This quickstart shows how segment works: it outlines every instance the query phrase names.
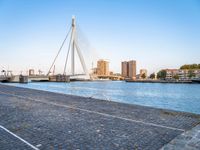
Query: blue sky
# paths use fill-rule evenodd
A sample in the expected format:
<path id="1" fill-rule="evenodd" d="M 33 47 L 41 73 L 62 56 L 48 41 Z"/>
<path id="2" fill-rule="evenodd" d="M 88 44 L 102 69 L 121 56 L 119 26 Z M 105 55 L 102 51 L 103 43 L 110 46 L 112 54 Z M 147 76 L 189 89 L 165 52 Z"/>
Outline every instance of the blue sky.
<path id="1" fill-rule="evenodd" d="M 110 70 L 116 72 L 120 72 L 121 68 L 121 61 L 133 59 L 137 61 L 137 70 L 144 68 L 148 69 L 149 73 L 156 71 L 163 68 L 178 68 L 180 65 L 190 63 L 200 63 L 200 0 L 94 0 L 25 0 L 0 0 L 0 68 L 11 69 L 18 73 L 21 71 L 26 72 L 29 68 L 40 69 L 46 72 L 50 66 L 65 36 L 71 22 L 72 15 L 76 16 L 77 22 L 82 32 L 82 34 L 89 43 L 92 53 L 90 57 L 94 56 L 95 59 L 87 59 L 88 52 L 83 51 L 87 63 L 91 68 L 91 63 L 97 59 L 103 58 L 110 60 Z M 64 61 L 59 61 L 57 67 L 57 71 L 61 70 Z M 64 47 L 62 57 L 66 55 L 67 47 Z"/>

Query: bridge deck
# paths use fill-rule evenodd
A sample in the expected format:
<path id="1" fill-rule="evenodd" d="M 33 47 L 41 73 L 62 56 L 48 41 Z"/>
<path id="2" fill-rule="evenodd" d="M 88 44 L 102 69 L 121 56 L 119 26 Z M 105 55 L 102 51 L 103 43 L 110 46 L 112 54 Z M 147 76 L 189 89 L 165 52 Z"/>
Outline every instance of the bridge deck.
<path id="1" fill-rule="evenodd" d="M 135 105 L 131 105 L 106 101 L 54 93 L 2 85 L 0 85 L 0 149 L 12 149 L 13 147 L 16 149 L 23 149 L 27 147 L 31 149 L 113 149 L 151 149 L 151 150 L 160 148 L 185 131 L 190 129 L 200 123 L 200 116 L 192 114 L 159 109 Z M 15 137 L 14 135 L 18 136 L 19 138 Z"/>

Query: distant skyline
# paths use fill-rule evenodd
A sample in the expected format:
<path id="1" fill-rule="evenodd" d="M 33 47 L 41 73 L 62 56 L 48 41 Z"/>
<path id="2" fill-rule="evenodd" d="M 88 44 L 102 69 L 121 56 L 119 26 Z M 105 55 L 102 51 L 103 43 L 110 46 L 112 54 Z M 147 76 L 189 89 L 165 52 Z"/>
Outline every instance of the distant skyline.
<path id="1" fill-rule="evenodd" d="M 121 72 L 121 61 L 137 60 L 137 73 L 144 68 L 148 70 L 148 74 L 166 68 L 177 68 L 185 64 L 200 63 L 200 0 L 97 0 L 93 1 L 89 0 L 58 0 L 6 0 L 0 0 L 0 69 L 10 69 L 17 73 L 21 71 L 25 71 L 30 68 L 40 69 L 47 72 L 64 38 L 71 22 L 71 17 L 75 14 L 78 25 L 91 46 L 90 48 L 93 52 L 94 59 L 90 61 L 98 59 L 107 59 L 110 63 L 110 70 L 117 72 Z M 64 48 L 62 56 L 65 56 L 67 48 Z M 87 66 L 91 67 L 92 62 L 87 62 Z M 87 52 L 83 55 L 87 57 Z M 58 66 L 57 70 L 61 70 Z"/>

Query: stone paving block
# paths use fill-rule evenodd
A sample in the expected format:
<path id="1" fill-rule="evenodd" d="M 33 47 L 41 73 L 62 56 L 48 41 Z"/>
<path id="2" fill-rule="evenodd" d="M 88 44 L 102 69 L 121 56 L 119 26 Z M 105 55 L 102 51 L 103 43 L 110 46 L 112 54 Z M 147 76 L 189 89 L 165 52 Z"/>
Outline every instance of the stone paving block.
<path id="1" fill-rule="evenodd" d="M 175 150 L 177 148 L 179 148 L 185 150 L 199 150 L 200 148 L 200 137 L 198 135 L 200 130 L 199 129 L 200 125 L 197 125 L 197 126 L 188 131 L 183 133 L 175 138 L 169 143 L 162 147 L 164 148 L 169 146 L 174 145 Z"/>
<path id="2" fill-rule="evenodd" d="M 19 136 L 33 144 L 35 146 L 39 146 L 40 149 L 89 149 L 129 149 L 156 150 L 161 148 L 173 139 L 182 133 L 185 134 L 185 130 L 191 129 L 200 122 L 200 116 L 195 114 L 179 112 L 135 105 L 131 105 L 87 98 L 41 91 L 0 85 L 0 125 L 4 126 Z M 180 137 L 176 146 L 180 148 L 183 144 L 181 140 L 189 140 L 190 135 L 186 135 L 184 137 Z M 2 142 L 5 147 L 10 144 L 9 143 Z M 165 147 L 170 148 L 173 144 Z M 191 135 L 192 137 L 195 132 Z"/>
<path id="3" fill-rule="evenodd" d="M 8 133 L 4 130 L 0 128 L 0 150 L 23 150 L 21 149 L 28 150 L 33 150 L 32 148 L 21 141 L 15 137 Z"/>

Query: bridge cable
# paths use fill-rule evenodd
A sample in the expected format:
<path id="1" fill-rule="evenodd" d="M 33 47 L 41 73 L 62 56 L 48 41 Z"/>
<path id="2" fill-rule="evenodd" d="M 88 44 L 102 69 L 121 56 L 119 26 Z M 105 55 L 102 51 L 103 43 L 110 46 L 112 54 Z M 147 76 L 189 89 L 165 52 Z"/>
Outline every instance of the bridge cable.
<path id="1" fill-rule="evenodd" d="M 71 32 L 71 35 L 69 43 L 68 50 L 66 58 L 65 63 L 63 74 L 64 76 L 66 73 L 66 68 L 68 59 L 71 46 L 71 42 L 73 37 L 73 32 Z"/>
<path id="2" fill-rule="evenodd" d="M 71 26 L 63 42 L 62 43 L 62 44 L 55 58 L 54 59 L 54 60 L 47 74 L 47 76 L 48 76 L 52 68 L 55 63 L 56 60 L 62 49 L 69 34 L 71 30 Z"/>

